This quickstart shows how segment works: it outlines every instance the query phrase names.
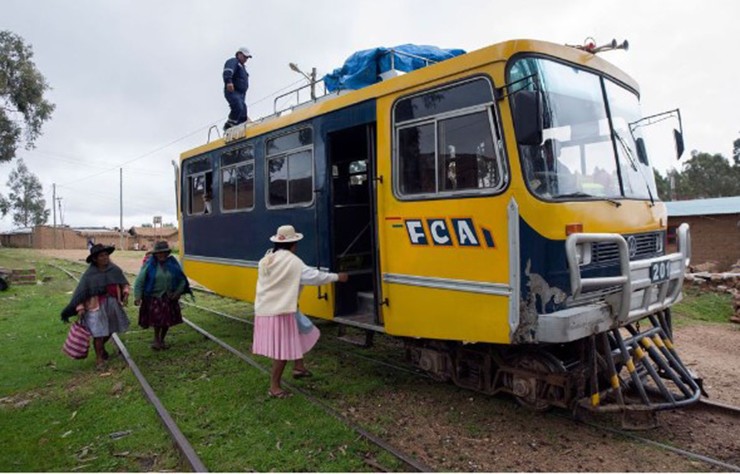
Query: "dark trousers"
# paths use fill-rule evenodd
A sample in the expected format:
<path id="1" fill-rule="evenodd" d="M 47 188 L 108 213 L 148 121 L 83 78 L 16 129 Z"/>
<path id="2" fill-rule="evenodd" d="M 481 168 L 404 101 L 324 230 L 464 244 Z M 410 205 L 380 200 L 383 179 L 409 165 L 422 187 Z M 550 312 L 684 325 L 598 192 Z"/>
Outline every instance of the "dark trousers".
<path id="1" fill-rule="evenodd" d="M 242 93 L 237 91 L 231 92 L 225 91 L 224 95 L 230 107 L 230 112 L 228 118 L 227 125 L 231 126 L 246 122 L 247 118 L 247 107 L 245 101 L 246 92 Z"/>

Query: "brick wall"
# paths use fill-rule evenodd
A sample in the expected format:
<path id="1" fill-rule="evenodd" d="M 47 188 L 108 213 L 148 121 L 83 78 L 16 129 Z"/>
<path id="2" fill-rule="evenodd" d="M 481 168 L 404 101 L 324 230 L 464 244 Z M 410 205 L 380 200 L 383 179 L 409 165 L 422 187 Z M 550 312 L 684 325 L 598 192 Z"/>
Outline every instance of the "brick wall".
<path id="1" fill-rule="evenodd" d="M 92 238 L 95 243 L 101 243 L 107 245 L 113 245 L 117 248 L 121 248 L 120 234 L 114 231 L 108 232 L 82 232 L 67 228 L 44 226 L 36 226 L 32 233 L 7 235 L 0 236 L 0 243 L 5 247 L 47 249 L 87 249 L 87 241 Z M 135 236 L 125 233 L 123 240 L 123 250 L 133 250 L 137 242 L 140 250 L 147 250 L 152 248 L 158 239 L 148 236 Z M 176 233 L 167 239 L 170 248 L 178 249 L 178 234 Z"/>
<path id="2" fill-rule="evenodd" d="M 726 215 L 702 216 L 668 217 L 668 228 L 677 227 L 684 222 L 689 223 L 692 245 L 692 253 L 691 264 L 695 265 L 710 261 L 717 261 L 720 272 L 726 270 L 740 259 L 740 214 L 728 214 Z M 675 243 L 669 243 L 668 248 L 669 252 L 675 251 L 676 247 Z"/>

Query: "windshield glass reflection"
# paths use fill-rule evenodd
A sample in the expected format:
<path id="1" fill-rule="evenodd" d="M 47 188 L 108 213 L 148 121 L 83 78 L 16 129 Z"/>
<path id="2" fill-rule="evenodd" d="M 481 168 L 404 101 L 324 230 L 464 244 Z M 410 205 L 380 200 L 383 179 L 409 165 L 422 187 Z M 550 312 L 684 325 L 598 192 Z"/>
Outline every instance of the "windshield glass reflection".
<path id="1" fill-rule="evenodd" d="M 624 197 L 646 199 L 656 195 L 653 173 L 643 146 L 641 153 L 629 131 L 629 124 L 640 118 L 639 102 L 636 95 L 612 82 L 588 71 L 541 58 L 522 58 L 515 62 L 510 71 L 510 82 L 533 76 L 532 80 L 523 80 L 524 88 L 532 90 L 537 80 L 543 93 L 544 127 L 542 144 L 534 145 L 519 145 L 523 176 L 531 192 L 544 199 L 565 199 L 572 200 L 598 198 L 607 199 Z M 607 111 L 612 115 L 614 130 L 610 129 Z M 609 105 L 604 102 L 605 90 Z"/>

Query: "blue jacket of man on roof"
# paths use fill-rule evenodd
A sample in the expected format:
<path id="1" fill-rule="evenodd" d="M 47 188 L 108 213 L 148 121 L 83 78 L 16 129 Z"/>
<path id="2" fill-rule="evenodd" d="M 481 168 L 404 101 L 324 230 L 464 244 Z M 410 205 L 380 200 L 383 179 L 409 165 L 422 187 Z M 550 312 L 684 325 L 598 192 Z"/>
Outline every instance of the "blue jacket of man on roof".
<path id="1" fill-rule="evenodd" d="M 249 85 L 249 75 L 245 68 L 245 64 L 248 59 L 252 57 L 248 49 L 242 46 L 236 53 L 234 57 L 228 59 L 225 63 L 223 71 L 224 91 L 224 95 L 230 107 L 230 111 L 228 119 L 224 126 L 224 130 L 247 121 L 248 117 L 245 98 Z"/>
<path id="2" fill-rule="evenodd" d="M 232 57 L 225 62 L 223 73 L 224 89 L 226 92 L 228 83 L 232 83 L 234 87 L 234 91 L 245 95 L 249 86 L 249 75 L 245 67 L 236 57 Z"/>

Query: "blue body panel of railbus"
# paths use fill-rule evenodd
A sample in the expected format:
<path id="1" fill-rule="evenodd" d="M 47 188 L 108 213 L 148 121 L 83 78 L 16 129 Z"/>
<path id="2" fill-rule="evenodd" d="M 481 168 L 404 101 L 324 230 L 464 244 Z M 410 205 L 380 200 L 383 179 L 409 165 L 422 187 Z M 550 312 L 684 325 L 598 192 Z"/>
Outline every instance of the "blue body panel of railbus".
<path id="1" fill-rule="evenodd" d="M 254 266 L 271 246 L 269 238 L 280 225 L 290 223 L 305 234 L 297 253 L 310 266 L 326 268 L 330 257 L 330 231 L 332 227 L 330 207 L 331 197 L 328 191 L 326 152 L 325 148 L 328 134 L 336 130 L 375 122 L 375 105 L 373 100 L 363 103 L 325 115 L 264 135 L 247 140 L 254 150 L 254 173 L 258 178 L 266 175 L 265 143 L 267 139 L 309 127 L 313 130 L 314 184 L 314 201 L 308 206 L 283 209 L 267 209 L 265 179 L 254 179 L 254 207 L 246 212 L 223 211 L 218 204 L 221 200 L 220 192 L 221 186 L 216 185 L 220 179 L 218 161 L 223 154 L 245 145 L 240 142 L 191 158 L 195 160 L 205 158 L 210 164 L 208 169 L 213 173 L 213 208 L 210 215 L 182 213 L 184 255 L 210 261 Z M 181 208 L 188 208 L 183 194 Z M 182 166 L 187 166 L 188 161 L 184 161 Z"/>

